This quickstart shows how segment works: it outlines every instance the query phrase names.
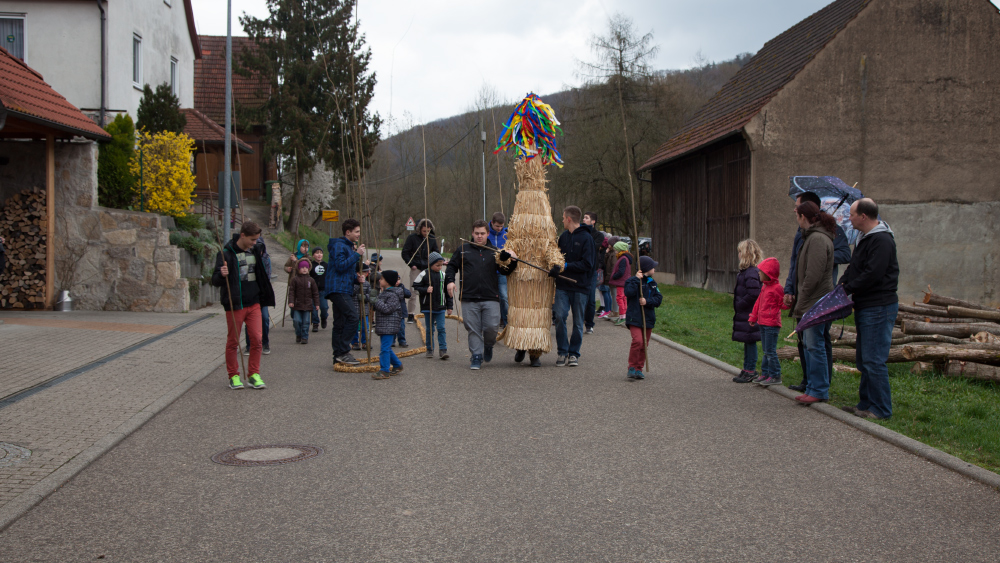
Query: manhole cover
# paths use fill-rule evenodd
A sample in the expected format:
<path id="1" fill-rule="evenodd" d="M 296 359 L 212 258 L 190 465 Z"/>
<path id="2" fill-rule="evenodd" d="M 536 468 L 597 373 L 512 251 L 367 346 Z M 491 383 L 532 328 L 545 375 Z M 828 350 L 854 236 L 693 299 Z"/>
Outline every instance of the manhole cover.
<path id="1" fill-rule="evenodd" d="M 315 446 L 292 445 L 265 445 L 261 446 L 250 446 L 233 449 L 216 454 L 211 458 L 213 462 L 225 465 L 236 466 L 255 466 L 278 465 L 301 461 L 315 457 L 321 454 L 323 450 Z"/>
<path id="2" fill-rule="evenodd" d="M 0 442 L 0 467 L 7 467 L 19 463 L 30 456 L 31 454 L 30 450 L 22 447 L 7 443 Z"/>

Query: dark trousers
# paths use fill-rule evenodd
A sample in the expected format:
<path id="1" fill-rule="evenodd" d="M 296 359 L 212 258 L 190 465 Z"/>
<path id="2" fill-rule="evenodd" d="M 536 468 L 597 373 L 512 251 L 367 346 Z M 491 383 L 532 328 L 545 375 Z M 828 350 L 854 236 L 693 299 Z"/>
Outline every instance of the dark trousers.
<path id="1" fill-rule="evenodd" d="M 350 352 L 352 339 L 358 327 L 359 316 L 353 296 L 349 294 L 334 293 L 327 296 L 330 302 L 333 312 L 332 341 L 333 352 L 335 357 L 344 355 Z"/>
<path id="2" fill-rule="evenodd" d="M 590 276 L 590 282 L 586 306 L 584 312 L 585 328 L 593 328 L 595 325 L 596 301 L 597 279 L 597 272 L 595 269 Z"/>
<path id="3" fill-rule="evenodd" d="M 823 333 L 824 342 L 828 367 L 829 384 L 832 384 L 832 377 L 834 372 L 833 367 L 832 343 L 830 335 L 830 329 L 831 323 L 826 323 Z M 797 347 L 803 374 L 803 379 L 802 384 L 808 384 L 808 361 L 806 351 L 806 347 L 803 338 L 802 333 L 797 333 Z M 802 319 L 794 319 L 796 324 Z"/>

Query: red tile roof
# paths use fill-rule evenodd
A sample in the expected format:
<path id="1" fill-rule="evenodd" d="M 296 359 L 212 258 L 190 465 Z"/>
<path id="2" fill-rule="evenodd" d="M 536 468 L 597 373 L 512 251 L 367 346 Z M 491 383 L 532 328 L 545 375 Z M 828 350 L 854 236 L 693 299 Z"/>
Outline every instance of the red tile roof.
<path id="1" fill-rule="evenodd" d="M 216 145 L 225 143 L 225 129 L 202 113 L 194 109 L 187 108 L 180 110 L 185 116 L 187 121 L 184 129 L 184 133 L 193 138 L 196 142 L 197 148 L 202 148 L 203 144 L 207 144 Z M 249 154 L 253 153 L 252 147 L 244 142 L 237 139 L 239 151 Z"/>
<path id="2" fill-rule="evenodd" d="M 225 99 L 225 36 L 213 36 L 201 35 L 200 40 L 202 47 L 202 59 L 195 62 L 195 86 L 194 107 L 218 123 L 225 123 L 224 103 Z M 240 53 L 246 48 L 255 48 L 255 44 L 249 37 L 232 37 L 233 65 L 232 86 L 234 105 L 234 120 L 237 105 L 248 107 L 259 107 L 269 97 L 270 85 L 266 80 L 259 77 L 245 77 L 237 74 Z"/>
<path id="3" fill-rule="evenodd" d="M 11 115 L 35 123 L 62 131 L 69 136 L 78 135 L 93 139 L 111 139 L 108 134 L 43 80 L 42 75 L 0 47 L 0 102 Z"/>
<path id="4" fill-rule="evenodd" d="M 836 0 L 765 44 L 760 51 L 691 118 L 680 131 L 663 144 L 650 159 L 640 167 L 640 171 L 650 169 L 722 138 L 738 132 L 788 83 L 851 21 L 869 4 L 871 0 Z"/>

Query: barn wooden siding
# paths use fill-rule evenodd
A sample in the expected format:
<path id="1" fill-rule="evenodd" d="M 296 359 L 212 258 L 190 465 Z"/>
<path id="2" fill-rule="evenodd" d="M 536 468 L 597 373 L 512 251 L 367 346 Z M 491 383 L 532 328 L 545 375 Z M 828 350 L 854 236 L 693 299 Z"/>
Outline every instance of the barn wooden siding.
<path id="1" fill-rule="evenodd" d="M 750 234 L 750 151 L 741 136 L 708 147 L 691 155 L 652 169 L 652 224 L 653 254 L 662 272 L 675 274 L 678 285 L 703 286 L 715 291 L 732 292 L 738 272 L 736 245 Z"/>

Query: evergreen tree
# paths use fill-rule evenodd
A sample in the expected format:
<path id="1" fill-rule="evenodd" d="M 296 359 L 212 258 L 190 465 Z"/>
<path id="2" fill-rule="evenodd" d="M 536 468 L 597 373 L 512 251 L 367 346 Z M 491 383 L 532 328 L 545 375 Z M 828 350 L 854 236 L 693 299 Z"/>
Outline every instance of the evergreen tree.
<path id="1" fill-rule="evenodd" d="M 124 209 L 128 208 L 138 198 L 137 182 L 129 167 L 129 163 L 134 153 L 135 129 L 131 117 L 119 113 L 105 129 L 112 137 L 111 141 L 100 145 L 98 161 L 98 194 L 99 204 L 105 207 Z"/>
<path id="2" fill-rule="evenodd" d="M 379 136 L 380 117 L 369 113 L 368 106 L 374 93 L 375 75 L 368 70 L 371 53 L 351 16 L 356 0 L 268 0 L 270 16 L 263 20 L 245 14 L 240 21 L 257 48 L 243 50 L 238 71 L 245 76 L 258 75 L 266 78 L 270 84 L 271 94 L 253 117 L 267 127 L 264 150 L 265 157 L 278 156 L 290 161 L 296 172 L 296 188 L 291 203 L 288 230 L 296 233 L 302 216 L 304 178 L 320 163 L 337 170 L 337 177 L 356 180 L 360 170 L 370 167 L 370 160 Z"/>
<path id="3" fill-rule="evenodd" d="M 186 118 L 180 111 L 179 99 L 171 93 L 171 88 L 166 82 L 156 87 L 154 92 L 147 83 L 143 89 L 143 95 L 138 108 L 136 126 L 151 134 L 165 132 L 182 133 L 186 123 Z"/>

